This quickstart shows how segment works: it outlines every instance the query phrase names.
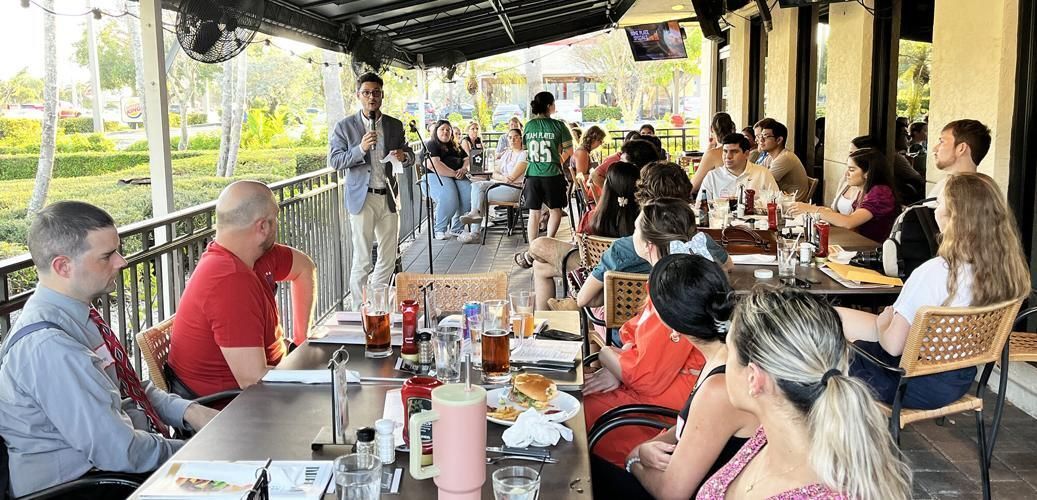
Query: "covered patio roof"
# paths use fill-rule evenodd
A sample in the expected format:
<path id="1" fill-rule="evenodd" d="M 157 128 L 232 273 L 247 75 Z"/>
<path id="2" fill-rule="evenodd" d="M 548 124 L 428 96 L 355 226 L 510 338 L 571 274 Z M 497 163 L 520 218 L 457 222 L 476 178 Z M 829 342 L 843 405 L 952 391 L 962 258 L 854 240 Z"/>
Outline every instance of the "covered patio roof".
<path id="1" fill-rule="evenodd" d="M 607 28 L 617 22 L 637 0 L 300 0 L 266 0 L 264 19 L 260 31 L 270 35 L 291 38 L 323 48 L 352 54 L 354 58 L 375 67 L 386 64 L 407 68 L 417 67 L 420 54 L 424 66 L 450 66 L 464 59 L 475 59 L 554 41 Z M 162 0 L 165 8 L 175 10 L 181 0 Z"/>

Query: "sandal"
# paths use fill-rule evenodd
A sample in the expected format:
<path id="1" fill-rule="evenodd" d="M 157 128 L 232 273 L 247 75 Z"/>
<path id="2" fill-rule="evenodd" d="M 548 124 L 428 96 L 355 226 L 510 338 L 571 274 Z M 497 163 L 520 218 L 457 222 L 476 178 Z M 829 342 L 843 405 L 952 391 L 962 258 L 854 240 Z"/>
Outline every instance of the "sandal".
<path id="1" fill-rule="evenodd" d="M 515 264 L 524 269 L 531 268 L 533 264 L 533 260 L 528 251 L 518 252 L 519 253 L 514 254 L 514 260 Z"/>

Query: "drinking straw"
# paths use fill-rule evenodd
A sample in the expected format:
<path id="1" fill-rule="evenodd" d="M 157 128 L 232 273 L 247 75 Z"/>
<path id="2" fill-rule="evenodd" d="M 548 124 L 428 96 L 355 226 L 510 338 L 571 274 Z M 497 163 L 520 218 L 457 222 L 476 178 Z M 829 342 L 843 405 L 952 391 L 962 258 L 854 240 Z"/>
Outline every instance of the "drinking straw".
<path id="1" fill-rule="evenodd" d="M 472 355 L 470 351 L 465 354 L 465 391 L 469 393 L 472 389 L 471 380 L 471 359 Z"/>

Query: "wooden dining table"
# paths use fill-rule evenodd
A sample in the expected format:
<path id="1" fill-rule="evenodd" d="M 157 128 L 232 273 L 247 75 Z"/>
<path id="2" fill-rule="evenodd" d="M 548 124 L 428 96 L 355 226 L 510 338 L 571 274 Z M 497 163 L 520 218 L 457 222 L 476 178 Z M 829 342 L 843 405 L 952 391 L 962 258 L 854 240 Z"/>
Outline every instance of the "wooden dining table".
<path id="1" fill-rule="evenodd" d="M 261 383 L 245 390 L 172 457 L 169 461 L 263 461 L 267 459 L 303 461 L 330 460 L 352 452 L 344 445 L 326 445 L 316 451 L 310 446 L 320 431 L 331 423 L 331 393 L 329 385 L 308 385 L 292 383 Z M 548 448 L 558 464 L 542 464 L 540 498 L 592 499 L 588 444 L 582 406 L 580 411 L 564 424 L 573 431 L 573 442 L 562 440 L 556 445 Z M 346 435 L 355 434 L 355 428 L 371 426 L 383 416 L 383 408 L 387 395 L 396 396 L 401 383 L 375 382 L 348 385 L 350 427 Z M 363 345 L 345 345 L 350 357 L 349 368 L 360 372 L 361 377 L 405 377 L 394 369 L 400 348 L 394 348 L 393 356 L 382 359 L 365 358 Z M 276 369 L 326 369 L 332 351 L 342 346 L 306 342 L 291 353 Z M 398 497 L 406 499 L 436 498 L 437 490 L 433 480 L 415 480 L 406 469 L 409 457 L 407 452 L 397 452 L 395 463 L 388 467 L 405 469 Z M 579 332 L 577 312 L 537 312 L 534 317 L 547 320 L 551 328 L 564 331 Z M 486 467 L 486 477 L 481 496 L 485 499 L 493 499 L 491 473 L 504 466 L 523 465 L 539 468 L 541 463 L 506 460 Z M 502 434 L 506 427 L 487 421 L 487 446 L 503 446 Z M 156 480 L 157 473 L 151 476 L 131 498 L 140 498 L 140 493 Z M 582 381 L 582 363 L 577 363 L 575 370 L 579 375 L 567 375 L 566 381 L 576 376 Z M 578 388 L 569 393 L 582 403 L 582 396 Z M 542 372 L 549 377 L 561 374 Z M 336 498 L 330 494 L 325 499 Z"/>
<path id="2" fill-rule="evenodd" d="M 837 297 L 841 300 L 868 305 L 883 305 L 891 302 L 900 292 L 902 287 L 850 288 L 843 285 L 829 276 L 814 263 L 807 266 L 797 265 L 796 276 L 810 284 L 809 292 Z M 780 282 L 777 276 L 777 265 L 736 264 L 734 269 L 729 275 L 730 284 L 737 294 L 747 294 L 758 285 L 769 285 L 778 286 Z M 874 250 L 880 244 L 848 229 L 832 226 L 830 227 L 829 245 L 837 245 L 848 251 Z M 753 273 L 759 269 L 767 269 L 773 271 L 775 277 L 768 279 L 757 279 Z"/>

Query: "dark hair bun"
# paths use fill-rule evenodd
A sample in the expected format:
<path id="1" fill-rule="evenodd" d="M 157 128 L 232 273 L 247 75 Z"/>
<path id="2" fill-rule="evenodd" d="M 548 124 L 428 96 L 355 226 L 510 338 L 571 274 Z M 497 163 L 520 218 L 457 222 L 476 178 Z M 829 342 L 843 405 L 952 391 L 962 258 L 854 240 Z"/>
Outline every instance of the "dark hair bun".
<path id="1" fill-rule="evenodd" d="M 723 341 L 726 335 L 726 326 L 721 326 L 730 319 L 734 306 L 734 299 L 726 275 L 717 264 L 699 255 L 671 254 L 661 259 L 655 264 L 649 277 L 649 291 L 653 305 L 661 320 L 672 329 L 680 333 L 708 341 Z"/>

